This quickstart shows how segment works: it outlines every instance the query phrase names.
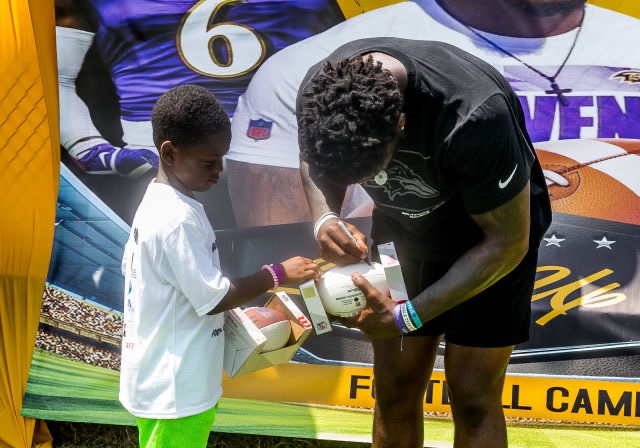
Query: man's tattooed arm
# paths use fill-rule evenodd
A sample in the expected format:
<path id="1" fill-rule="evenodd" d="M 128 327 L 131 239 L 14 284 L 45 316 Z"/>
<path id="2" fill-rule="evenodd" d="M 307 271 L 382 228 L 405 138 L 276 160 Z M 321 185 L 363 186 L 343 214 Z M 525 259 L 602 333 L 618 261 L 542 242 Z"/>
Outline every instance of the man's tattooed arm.
<path id="1" fill-rule="evenodd" d="M 413 303 L 423 323 L 437 316 L 485 290 L 516 267 L 528 251 L 530 220 L 529 195 L 529 184 L 520 193 L 508 202 L 488 212 L 471 216 L 485 234 L 482 240 L 459 258 L 444 276 L 415 297 Z"/>

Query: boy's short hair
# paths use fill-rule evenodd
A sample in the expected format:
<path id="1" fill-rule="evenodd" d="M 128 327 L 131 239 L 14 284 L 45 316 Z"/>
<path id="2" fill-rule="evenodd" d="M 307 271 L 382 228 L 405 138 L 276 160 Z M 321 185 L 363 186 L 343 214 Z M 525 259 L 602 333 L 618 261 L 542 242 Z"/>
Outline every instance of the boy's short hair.
<path id="1" fill-rule="evenodd" d="M 183 149 L 193 144 L 205 142 L 208 137 L 230 129 L 230 120 L 223 107 L 213 93 L 200 86 L 188 84 L 184 84 L 172 88 L 160 96 L 153 108 L 151 115 L 151 121 L 153 132 L 153 139 L 155 146 L 159 149 L 161 144 L 165 141 L 170 141 L 176 146 Z"/>
<path id="2" fill-rule="evenodd" d="M 361 181 L 363 177 L 378 172 L 381 168 L 387 154 L 388 146 L 397 135 L 398 120 L 403 108 L 403 96 L 394 77 L 370 56 L 365 58 L 359 56 L 351 60 L 345 59 L 335 64 L 325 63 L 321 72 L 312 78 L 303 95 L 302 109 L 298 116 L 299 138 L 302 159 L 315 169 L 320 175 L 337 184 L 346 185 Z"/>

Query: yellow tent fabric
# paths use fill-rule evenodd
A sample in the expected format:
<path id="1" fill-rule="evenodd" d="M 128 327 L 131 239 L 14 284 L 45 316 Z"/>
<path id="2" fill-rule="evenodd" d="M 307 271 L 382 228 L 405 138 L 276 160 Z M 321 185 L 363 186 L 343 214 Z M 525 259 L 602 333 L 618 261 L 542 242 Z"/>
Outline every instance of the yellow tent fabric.
<path id="1" fill-rule="evenodd" d="M 635 17 L 640 18 L 640 2 L 637 0 L 589 0 L 588 3 L 603 7 Z"/>
<path id="2" fill-rule="evenodd" d="M 337 0 L 346 18 L 350 18 L 358 14 L 380 7 L 407 0 L 368 0 L 366 3 L 358 0 Z M 635 17 L 640 18 L 640 2 L 637 0 L 588 0 L 589 3 L 623 13 Z"/>
<path id="3" fill-rule="evenodd" d="M 20 416 L 37 330 L 43 291 L 50 258 L 53 236 L 56 198 L 59 179 L 59 148 L 57 76 L 55 41 L 54 6 L 52 1 L 0 0 L 0 53 L 3 59 L 3 66 L 0 75 L 0 332 L 0 447 L 51 447 L 51 437 L 44 422 Z"/>

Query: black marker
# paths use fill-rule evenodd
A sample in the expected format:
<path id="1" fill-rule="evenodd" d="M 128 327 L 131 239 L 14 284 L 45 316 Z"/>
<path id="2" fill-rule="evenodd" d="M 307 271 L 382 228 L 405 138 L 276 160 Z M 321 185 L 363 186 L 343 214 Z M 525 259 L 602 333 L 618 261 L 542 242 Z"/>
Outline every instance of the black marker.
<path id="1" fill-rule="evenodd" d="M 358 243 L 354 237 L 350 232 L 342 221 L 338 221 L 338 224 L 352 242 L 359 248 L 360 248 L 359 244 Z M 363 261 L 369 265 L 370 266 L 371 266 L 371 262 L 369 261 L 368 256 L 365 256 L 364 260 Z"/>

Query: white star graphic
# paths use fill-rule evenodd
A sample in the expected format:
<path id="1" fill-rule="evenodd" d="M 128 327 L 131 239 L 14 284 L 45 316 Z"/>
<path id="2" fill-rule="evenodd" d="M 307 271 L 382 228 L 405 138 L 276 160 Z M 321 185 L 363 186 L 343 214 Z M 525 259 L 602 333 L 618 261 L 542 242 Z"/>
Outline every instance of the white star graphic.
<path id="1" fill-rule="evenodd" d="M 605 247 L 611 250 L 611 244 L 615 243 L 617 241 L 610 241 L 605 237 L 603 237 L 602 240 L 592 240 L 599 245 L 595 248 L 597 249 L 603 247 Z"/>
<path id="2" fill-rule="evenodd" d="M 554 233 L 551 237 L 552 238 L 543 238 L 547 243 L 545 247 L 547 247 L 553 245 L 560 247 L 560 244 L 558 244 L 566 239 L 558 239 Z"/>

